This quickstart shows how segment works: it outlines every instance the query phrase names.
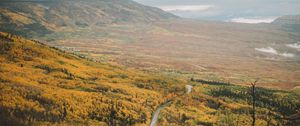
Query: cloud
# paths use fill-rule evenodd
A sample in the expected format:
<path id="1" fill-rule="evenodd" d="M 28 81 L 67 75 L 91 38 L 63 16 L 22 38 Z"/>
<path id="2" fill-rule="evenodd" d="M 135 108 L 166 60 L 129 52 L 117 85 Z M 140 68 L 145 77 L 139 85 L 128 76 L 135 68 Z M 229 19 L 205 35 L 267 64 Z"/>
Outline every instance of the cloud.
<path id="1" fill-rule="evenodd" d="M 300 42 L 296 42 L 298 43 L 290 44 L 288 44 L 285 46 L 296 49 L 299 51 L 300 51 Z"/>
<path id="2" fill-rule="evenodd" d="M 295 54 L 291 53 L 283 52 L 285 53 L 279 53 L 278 51 L 271 47 L 267 47 L 265 48 L 255 48 L 255 50 L 262 52 L 271 54 L 285 57 L 290 58 L 295 57 Z"/>
<path id="3" fill-rule="evenodd" d="M 230 20 L 234 18 L 243 18 L 247 19 L 250 17 L 271 17 L 275 16 L 278 17 L 286 15 L 300 15 L 300 0 L 133 0 L 143 4 L 151 6 L 160 7 L 163 9 L 168 10 L 172 13 L 179 16 L 197 19 L 206 19 L 211 20 L 226 21 Z M 181 9 L 180 5 L 196 6 L 200 5 L 200 7 L 195 7 L 199 10 L 198 12 L 193 9 L 188 9 L 191 7 Z M 253 22 L 257 23 L 258 21 L 245 21 L 240 21 L 241 22 Z M 212 5 L 216 8 L 210 9 L 208 5 Z M 174 6 L 175 4 L 177 9 L 173 7 L 170 8 L 170 6 Z M 270 21 L 259 21 L 260 22 L 271 22 Z M 202 14 L 207 12 L 210 14 Z M 167 8 L 164 6 L 169 6 Z"/>
<path id="4" fill-rule="evenodd" d="M 295 55 L 291 53 L 285 53 L 287 52 L 279 54 L 281 56 L 287 57 L 290 58 L 294 57 Z"/>
<path id="5" fill-rule="evenodd" d="M 277 49 L 276 51 L 275 49 L 271 47 L 266 47 L 268 48 L 255 48 L 255 50 L 262 52 L 268 53 L 276 55 L 278 55 Z"/>
<path id="6" fill-rule="evenodd" d="M 244 23 L 256 24 L 259 23 L 269 23 L 273 22 L 276 18 L 277 17 L 274 17 L 270 18 L 234 18 L 230 20 L 229 21 L 229 22 Z"/>
<path id="7" fill-rule="evenodd" d="M 206 11 L 212 8 L 214 8 L 214 6 L 212 5 L 172 5 L 168 6 L 157 6 L 160 8 L 165 11 L 173 11 L 171 12 L 178 11 Z"/>

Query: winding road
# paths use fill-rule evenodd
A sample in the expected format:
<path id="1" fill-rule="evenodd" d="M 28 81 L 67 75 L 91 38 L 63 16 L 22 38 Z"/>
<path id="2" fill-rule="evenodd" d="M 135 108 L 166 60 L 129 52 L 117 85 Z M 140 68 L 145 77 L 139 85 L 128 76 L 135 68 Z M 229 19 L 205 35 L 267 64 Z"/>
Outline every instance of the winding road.
<path id="1" fill-rule="evenodd" d="M 170 104 L 171 104 L 172 101 L 169 101 L 159 106 L 155 111 L 152 117 L 152 119 L 150 125 L 151 126 L 155 126 L 159 116 L 161 110 L 168 106 Z M 186 94 L 189 94 L 192 90 L 193 86 L 190 85 L 186 85 Z"/>

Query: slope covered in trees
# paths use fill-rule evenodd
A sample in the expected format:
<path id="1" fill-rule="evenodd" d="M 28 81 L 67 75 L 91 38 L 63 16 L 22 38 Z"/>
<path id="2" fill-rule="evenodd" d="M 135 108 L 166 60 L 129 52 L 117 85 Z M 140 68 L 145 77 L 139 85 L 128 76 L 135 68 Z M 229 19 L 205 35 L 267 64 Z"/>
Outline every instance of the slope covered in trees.
<path id="1" fill-rule="evenodd" d="M 0 125 L 34 125 L 57 124 L 73 125 L 77 124 L 82 125 L 146 125 L 150 122 L 151 114 L 157 106 L 169 99 L 185 91 L 184 90 L 183 81 L 176 79 L 170 79 L 164 75 L 153 74 L 123 67 L 94 62 L 79 57 L 42 44 L 36 41 L 28 40 L 11 34 L 0 32 Z"/>
<path id="2" fill-rule="evenodd" d="M 253 123 L 252 115 L 253 111 L 253 104 L 252 87 L 241 86 L 229 84 L 222 84 L 219 82 L 206 81 L 189 82 L 194 86 L 193 91 L 189 94 L 184 96 L 176 97 L 171 105 L 161 112 L 161 116 L 158 122 L 159 125 L 173 125 L 192 126 L 196 125 L 213 126 L 251 126 Z M 254 106 L 255 118 L 255 126 L 272 126 L 276 125 L 283 126 L 298 126 L 300 122 L 300 95 L 295 92 L 269 89 L 257 87 L 254 94 L 255 98 Z"/>

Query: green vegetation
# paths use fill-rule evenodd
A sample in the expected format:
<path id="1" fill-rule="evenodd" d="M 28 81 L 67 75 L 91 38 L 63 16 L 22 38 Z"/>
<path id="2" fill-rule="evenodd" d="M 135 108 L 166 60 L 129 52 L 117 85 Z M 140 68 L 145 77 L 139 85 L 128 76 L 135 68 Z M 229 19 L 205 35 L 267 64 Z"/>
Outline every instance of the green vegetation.
<path id="1" fill-rule="evenodd" d="M 160 120 L 159 125 L 165 125 L 169 124 L 174 125 L 208 125 L 206 126 L 221 125 L 238 126 L 243 125 L 247 126 L 252 124 L 252 104 L 251 87 L 234 85 L 230 84 L 223 85 L 222 82 L 217 82 L 202 80 L 200 81 L 209 83 L 199 83 L 200 80 L 193 80 L 197 82 L 189 82 L 194 84 L 194 88 L 190 95 L 182 97 L 176 98 L 173 104 L 163 111 L 163 115 Z M 275 90 L 257 87 L 255 92 L 256 100 L 255 104 L 256 108 L 256 125 L 282 125 L 297 126 L 299 123 L 300 111 L 300 95 L 290 91 Z"/>

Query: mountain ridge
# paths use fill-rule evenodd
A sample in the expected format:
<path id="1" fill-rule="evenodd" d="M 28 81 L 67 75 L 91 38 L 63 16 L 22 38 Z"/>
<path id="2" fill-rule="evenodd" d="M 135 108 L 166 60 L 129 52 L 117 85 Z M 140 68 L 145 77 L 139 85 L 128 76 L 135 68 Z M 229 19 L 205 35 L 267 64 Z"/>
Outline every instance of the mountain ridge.
<path id="1" fill-rule="evenodd" d="M 79 0 L 74 1 L 68 0 L 63 0 L 59 1 L 55 0 L 56 1 L 20 1 L 16 3 L 15 2 L 4 2 L 0 3 L 0 30 L 13 33 L 24 34 L 27 36 L 31 36 L 48 34 L 63 28 L 68 29 L 76 28 L 93 27 L 100 27 L 107 24 L 130 23 L 132 24 L 137 23 L 150 23 L 154 21 L 173 19 L 178 18 L 178 17 L 157 8 L 146 6 L 130 0 L 87 0 L 89 1 Z"/>
<path id="2" fill-rule="evenodd" d="M 276 19 L 271 23 L 274 25 L 279 26 L 284 30 L 286 31 L 299 33 L 300 31 L 300 15 L 285 15 L 287 16 L 282 16 Z"/>
<path id="3" fill-rule="evenodd" d="M 282 25 L 287 24 L 300 24 L 300 15 L 287 15 L 279 17 L 272 22 L 274 24 Z"/>

